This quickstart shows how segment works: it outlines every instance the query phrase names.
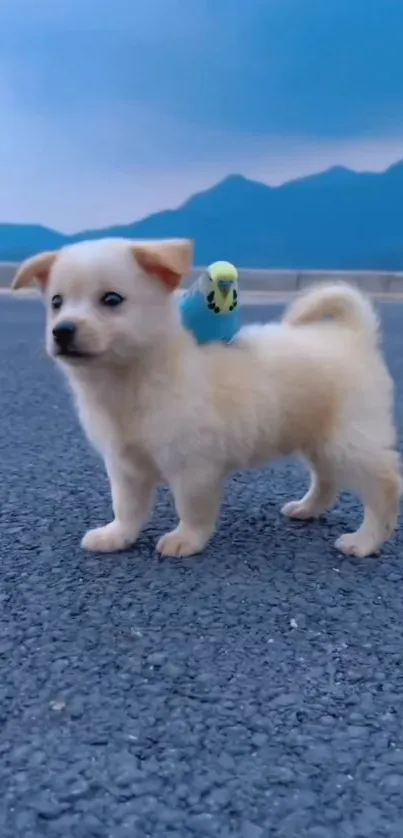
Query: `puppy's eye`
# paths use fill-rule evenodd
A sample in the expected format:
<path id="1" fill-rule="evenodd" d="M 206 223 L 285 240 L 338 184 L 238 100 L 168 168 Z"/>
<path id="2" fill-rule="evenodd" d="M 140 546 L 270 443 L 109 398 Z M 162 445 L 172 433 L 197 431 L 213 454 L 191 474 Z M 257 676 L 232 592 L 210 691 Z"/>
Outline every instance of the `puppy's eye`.
<path id="1" fill-rule="evenodd" d="M 120 293 L 114 292 L 107 292 L 101 297 L 100 302 L 103 306 L 112 307 L 120 306 L 119 305 L 124 302 L 124 297 L 119 294 Z"/>
<path id="2" fill-rule="evenodd" d="M 62 296 L 57 294 L 52 297 L 51 302 L 51 306 L 54 311 L 58 310 L 62 307 L 63 301 Z"/>

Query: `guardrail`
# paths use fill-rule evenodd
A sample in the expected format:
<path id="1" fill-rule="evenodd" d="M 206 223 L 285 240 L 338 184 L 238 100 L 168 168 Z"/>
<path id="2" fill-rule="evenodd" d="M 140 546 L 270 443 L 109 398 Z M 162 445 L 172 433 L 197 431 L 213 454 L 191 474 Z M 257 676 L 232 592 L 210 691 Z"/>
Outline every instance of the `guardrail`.
<path id="1" fill-rule="evenodd" d="M 304 270 L 298 271 L 288 270 L 254 269 L 240 269 L 240 287 L 244 292 L 267 293 L 292 293 L 298 291 L 311 284 L 322 281 L 341 280 L 352 282 L 369 293 L 382 294 L 403 294 L 403 272 L 355 271 L 310 271 Z M 10 286 L 19 263 L 6 262 L 0 263 L 0 288 L 6 288 Z M 202 269 L 196 267 L 183 285 L 187 288 Z"/>
<path id="2" fill-rule="evenodd" d="M 307 286 L 318 282 L 343 280 L 353 283 L 368 293 L 383 294 L 394 294 L 403 293 L 403 272 L 353 271 L 309 271 L 305 270 L 297 271 L 290 270 L 250 269 L 245 268 L 239 270 L 240 282 L 240 288 L 246 292 L 271 293 L 283 292 L 292 293 L 303 289 Z M 187 280 L 185 286 L 189 285 L 202 269 L 195 269 Z"/>

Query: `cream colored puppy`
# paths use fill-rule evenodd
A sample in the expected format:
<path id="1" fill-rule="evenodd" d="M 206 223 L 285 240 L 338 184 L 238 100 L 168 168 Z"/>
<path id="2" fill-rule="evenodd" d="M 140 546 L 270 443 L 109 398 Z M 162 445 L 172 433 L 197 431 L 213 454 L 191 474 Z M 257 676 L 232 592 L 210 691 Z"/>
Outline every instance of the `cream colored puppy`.
<path id="1" fill-rule="evenodd" d="M 289 502 L 282 511 L 291 518 L 312 519 L 334 504 L 341 488 L 356 491 L 364 503 L 364 520 L 356 532 L 342 535 L 335 544 L 341 552 L 361 557 L 377 552 L 396 527 L 401 486 L 393 420 L 393 385 L 378 348 L 378 322 L 370 302 L 355 289 L 345 284 L 316 287 L 292 303 L 281 323 L 244 327 L 234 345 L 213 344 L 200 348 L 181 325 L 174 291 L 192 266 L 192 243 L 186 240 L 137 242 L 111 239 L 81 243 L 31 258 L 19 268 L 13 287 L 24 287 L 36 278 L 44 294 L 47 308 L 47 351 L 63 367 L 75 396 L 79 415 L 88 437 L 103 457 L 110 480 L 114 514 L 114 521 L 86 533 L 81 544 L 86 550 L 110 552 L 133 546 L 147 519 L 157 482 L 164 481 L 172 488 L 179 520 L 177 528 L 161 537 L 156 548 L 165 556 L 188 556 L 202 551 L 215 529 L 225 477 L 233 470 L 265 464 L 275 456 L 297 453 L 306 459 L 311 469 L 311 485 L 303 499 Z"/>

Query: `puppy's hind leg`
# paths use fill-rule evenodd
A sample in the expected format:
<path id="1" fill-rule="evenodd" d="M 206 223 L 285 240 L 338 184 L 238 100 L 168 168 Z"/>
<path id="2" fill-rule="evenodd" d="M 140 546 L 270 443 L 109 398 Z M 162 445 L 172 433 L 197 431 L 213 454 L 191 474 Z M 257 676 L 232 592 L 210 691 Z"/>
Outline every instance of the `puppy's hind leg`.
<path id="1" fill-rule="evenodd" d="M 307 492 L 300 500 L 291 501 L 284 505 L 282 509 L 282 514 L 292 519 L 307 520 L 318 517 L 325 511 L 333 506 L 337 500 L 338 492 L 338 486 L 335 473 L 332 462 L 319 455 L 315 455 L 310 458 L 311 483 Z"/>
<path id="2" fill-rule="evenodd" d="M 203 550 L 214 531 L 219 511 L 223 486 L 223 478 L 215 473 L 205 473 L 202 468 L 198 471 L 193 470 L 170 481 L 170 485 L 174 495 L 176 508 L 179 518 L 179 522 L 177 527 L 160 538 L 157 544 L 157 550 L 162 556 L 187 557 L 199 553 Z"/>
<path id="3" fill-rule="evenodd" d="M 363 456 L 361 451 L 358 457 L 350 460 L 344 483 L 346 487 L 357 492 L 364 504 L 364 517 L 361 525 L 356 532 L 342 535 L 336 542 L 336 548 L 345 554 L 360 557 L 364 557 L 377 554 L 386 540 L 390 538 L 396 529 L 399 510 L 399 503 L 402 491 L 402 482 L 400 472 L 399 455 L 391 449 L 375 449 Z"/>

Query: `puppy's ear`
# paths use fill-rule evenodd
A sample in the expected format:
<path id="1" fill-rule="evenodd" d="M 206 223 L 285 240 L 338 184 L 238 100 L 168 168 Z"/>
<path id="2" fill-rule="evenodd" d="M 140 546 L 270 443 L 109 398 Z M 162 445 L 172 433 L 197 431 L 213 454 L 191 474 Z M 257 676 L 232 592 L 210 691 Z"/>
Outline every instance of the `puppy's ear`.
<path id="1" fill-rule="evenodd" d="M 48 251 L 36 255 L 25 260 L 20 266 L 13 280 L 11 288 L 15 290 L 29 286 L 32 281 L 36 280 L 38 283 L 42 292 L 44 292 L 49 278 L 49 274 L 57 255 L 57 251 Z"/>
<path id="2" fill-rule="evenodd" d="M 144 242 L 132 242 L 131 246 L 132 252 L 138 264 L 144 272 L 159 279 L 168 291 L 174 291 L 179 285 L 183 277 L 191 271 L 193 259 L 193 241 L 186 239 L 168 239 Z"/>

